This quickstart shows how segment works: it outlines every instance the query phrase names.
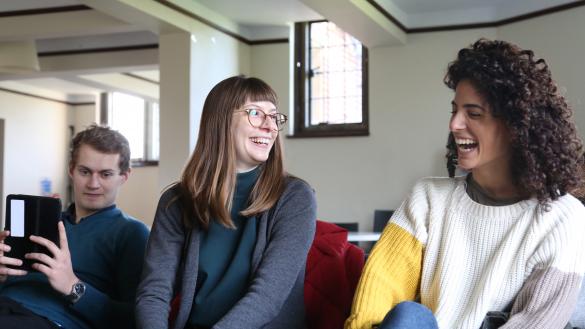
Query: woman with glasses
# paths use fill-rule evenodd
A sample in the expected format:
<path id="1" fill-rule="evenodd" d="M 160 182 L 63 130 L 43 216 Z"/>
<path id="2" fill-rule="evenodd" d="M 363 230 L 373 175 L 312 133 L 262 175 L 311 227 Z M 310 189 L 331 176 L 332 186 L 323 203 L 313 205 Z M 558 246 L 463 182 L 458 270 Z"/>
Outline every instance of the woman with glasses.
<path id="1" fill-rule="evenodd" d="M 148 245 L 142 279 L 137 295 L 137 320 L 139 328 L 304 328 L 303 286 L 306 257 L 314 235 L 316 215 L 316 203 L 313 190 L 305 182 L 286 173 L 283 164 L 283 150 L 279 133 L 284 127 L 288 117 L 278 111 L 276 93 L 261 79 L 237 76 L 223 80 L 214 87 L 205 100 L 197 144 L 178 182 L 166 191 L 160 199 Z M 176 313 L 169 317 L 171 302 Z"/>
<path id="2" fill-rule="evenodd" d="M 431 328 L 485 329 L 490 328 L 565 328 L 575 307 L 585 269 L 585 207 L 569 193 L 582 184 L 583 148 L 572 119 L 572 110 L 559 91 L 546 62 L 531 51 L 506 42 L 481 39 L 472 45 L 459 51 L 456 60 L 448 66 L 445 83 L 455 93 L 450 105 L 447 166 L 456 165 L 469 173 L 465 176 L 421 179 L 391 219 L 369 257 L 355 295 L 351 315 L 346 323 L 346 329 L 368 329 L 375 325 L 380 329 Z"/>

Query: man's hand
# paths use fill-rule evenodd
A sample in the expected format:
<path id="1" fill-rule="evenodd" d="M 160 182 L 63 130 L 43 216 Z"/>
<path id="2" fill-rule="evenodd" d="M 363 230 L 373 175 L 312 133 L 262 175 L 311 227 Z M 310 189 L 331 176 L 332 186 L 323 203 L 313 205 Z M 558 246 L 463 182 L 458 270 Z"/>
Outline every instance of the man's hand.
<path id="1" fill-rule="evenodd" d="M 24 255 L 28 259 L 35 260 L 39 263 L 35 263 L 31 266 L 36 270 L 46 275 L 52 287 L 57 291 L 64 295 L 68 295 L 71 291 L 73 285 L 79 281 L 73 271 L 70 253 L 68 246 L 67 238 L 63 222 L 61 220 L 58 225 L 60 248 L 55 245 L 52 241 L 39 236 L 30 235 L 30 240 L 47 248 L 53 256 L 52 258 L 44 253 L 31 253 Z"/>
<path id="2" fill-rule="evenodd" d="M 7 267 L 7 265 L 16 266 L 21 266 L 23 262 L 19 259 L 4 256 L 4 252 L 9 252 L 12 248 L 3 241 L 10 235 L 10 231 L 0 231 L 0 282 L 4 282 L 9 275 L 14 276 L 21 276 L 27 274 L 27 272 L 23 270 L 13 269 Z"/>

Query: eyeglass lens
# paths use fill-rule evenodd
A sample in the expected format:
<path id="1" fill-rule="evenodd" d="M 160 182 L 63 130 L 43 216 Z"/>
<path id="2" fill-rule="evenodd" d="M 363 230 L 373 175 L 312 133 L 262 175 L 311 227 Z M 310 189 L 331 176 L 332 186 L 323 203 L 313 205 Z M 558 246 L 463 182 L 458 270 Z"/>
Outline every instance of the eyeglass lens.
<path id="1" fill-rule="evenodd" d="M 279 113 L 267 114 L 260 110 L 254 109 L 247 110 L 248 114 L 248 118 L 251 125 L 257 128 L 261 126 L 267 118 L 273 123 L 277 126 L 278 130 L 282 130 L 287 120 L 285 115 Z"/>

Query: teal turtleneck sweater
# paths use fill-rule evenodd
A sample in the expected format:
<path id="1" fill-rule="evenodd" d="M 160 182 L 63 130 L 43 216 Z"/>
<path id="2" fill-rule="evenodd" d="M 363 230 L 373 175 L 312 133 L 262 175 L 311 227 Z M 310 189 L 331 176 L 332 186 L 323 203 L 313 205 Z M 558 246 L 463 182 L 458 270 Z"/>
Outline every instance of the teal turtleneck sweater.
<path id="1" fill-rule="evenodd" d="M 231 217 L 237 229 L 229 229 L 212 220 L 208 230 L 202 234 L 199 250 L 199 266 L 196 293 L 188 324 L 198 327 L 211 327 L 216 323 L 245 295 L 249 283 L 252 255 L 256 243 L 257 227 L 257 222 L 255 217 L 246 218 L 238 214 L 248 206 L 250 193 L 259 175 L 260 169 L 258 167 L 251 171 L 237 174 L 237 178 L 231 212 Z"/>

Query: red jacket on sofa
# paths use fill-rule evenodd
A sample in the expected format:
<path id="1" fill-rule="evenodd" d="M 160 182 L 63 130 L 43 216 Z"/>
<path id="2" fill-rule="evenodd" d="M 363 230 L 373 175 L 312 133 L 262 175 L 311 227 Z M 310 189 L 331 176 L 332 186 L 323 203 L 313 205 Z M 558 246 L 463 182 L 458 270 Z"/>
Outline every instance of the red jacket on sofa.
<path id="1" fill-rule="evenodd" d="M 354 293 L 364 265 L 364 251 L 360 248 L 347 242 L 347 230 L 333 224 L 321 221 L 317 221 L 315 238 L 308 255 L 306 269 L 304 295 L 307 325 L 309 329 L 342 329 L 345 319 L 349 316 Z"/>

